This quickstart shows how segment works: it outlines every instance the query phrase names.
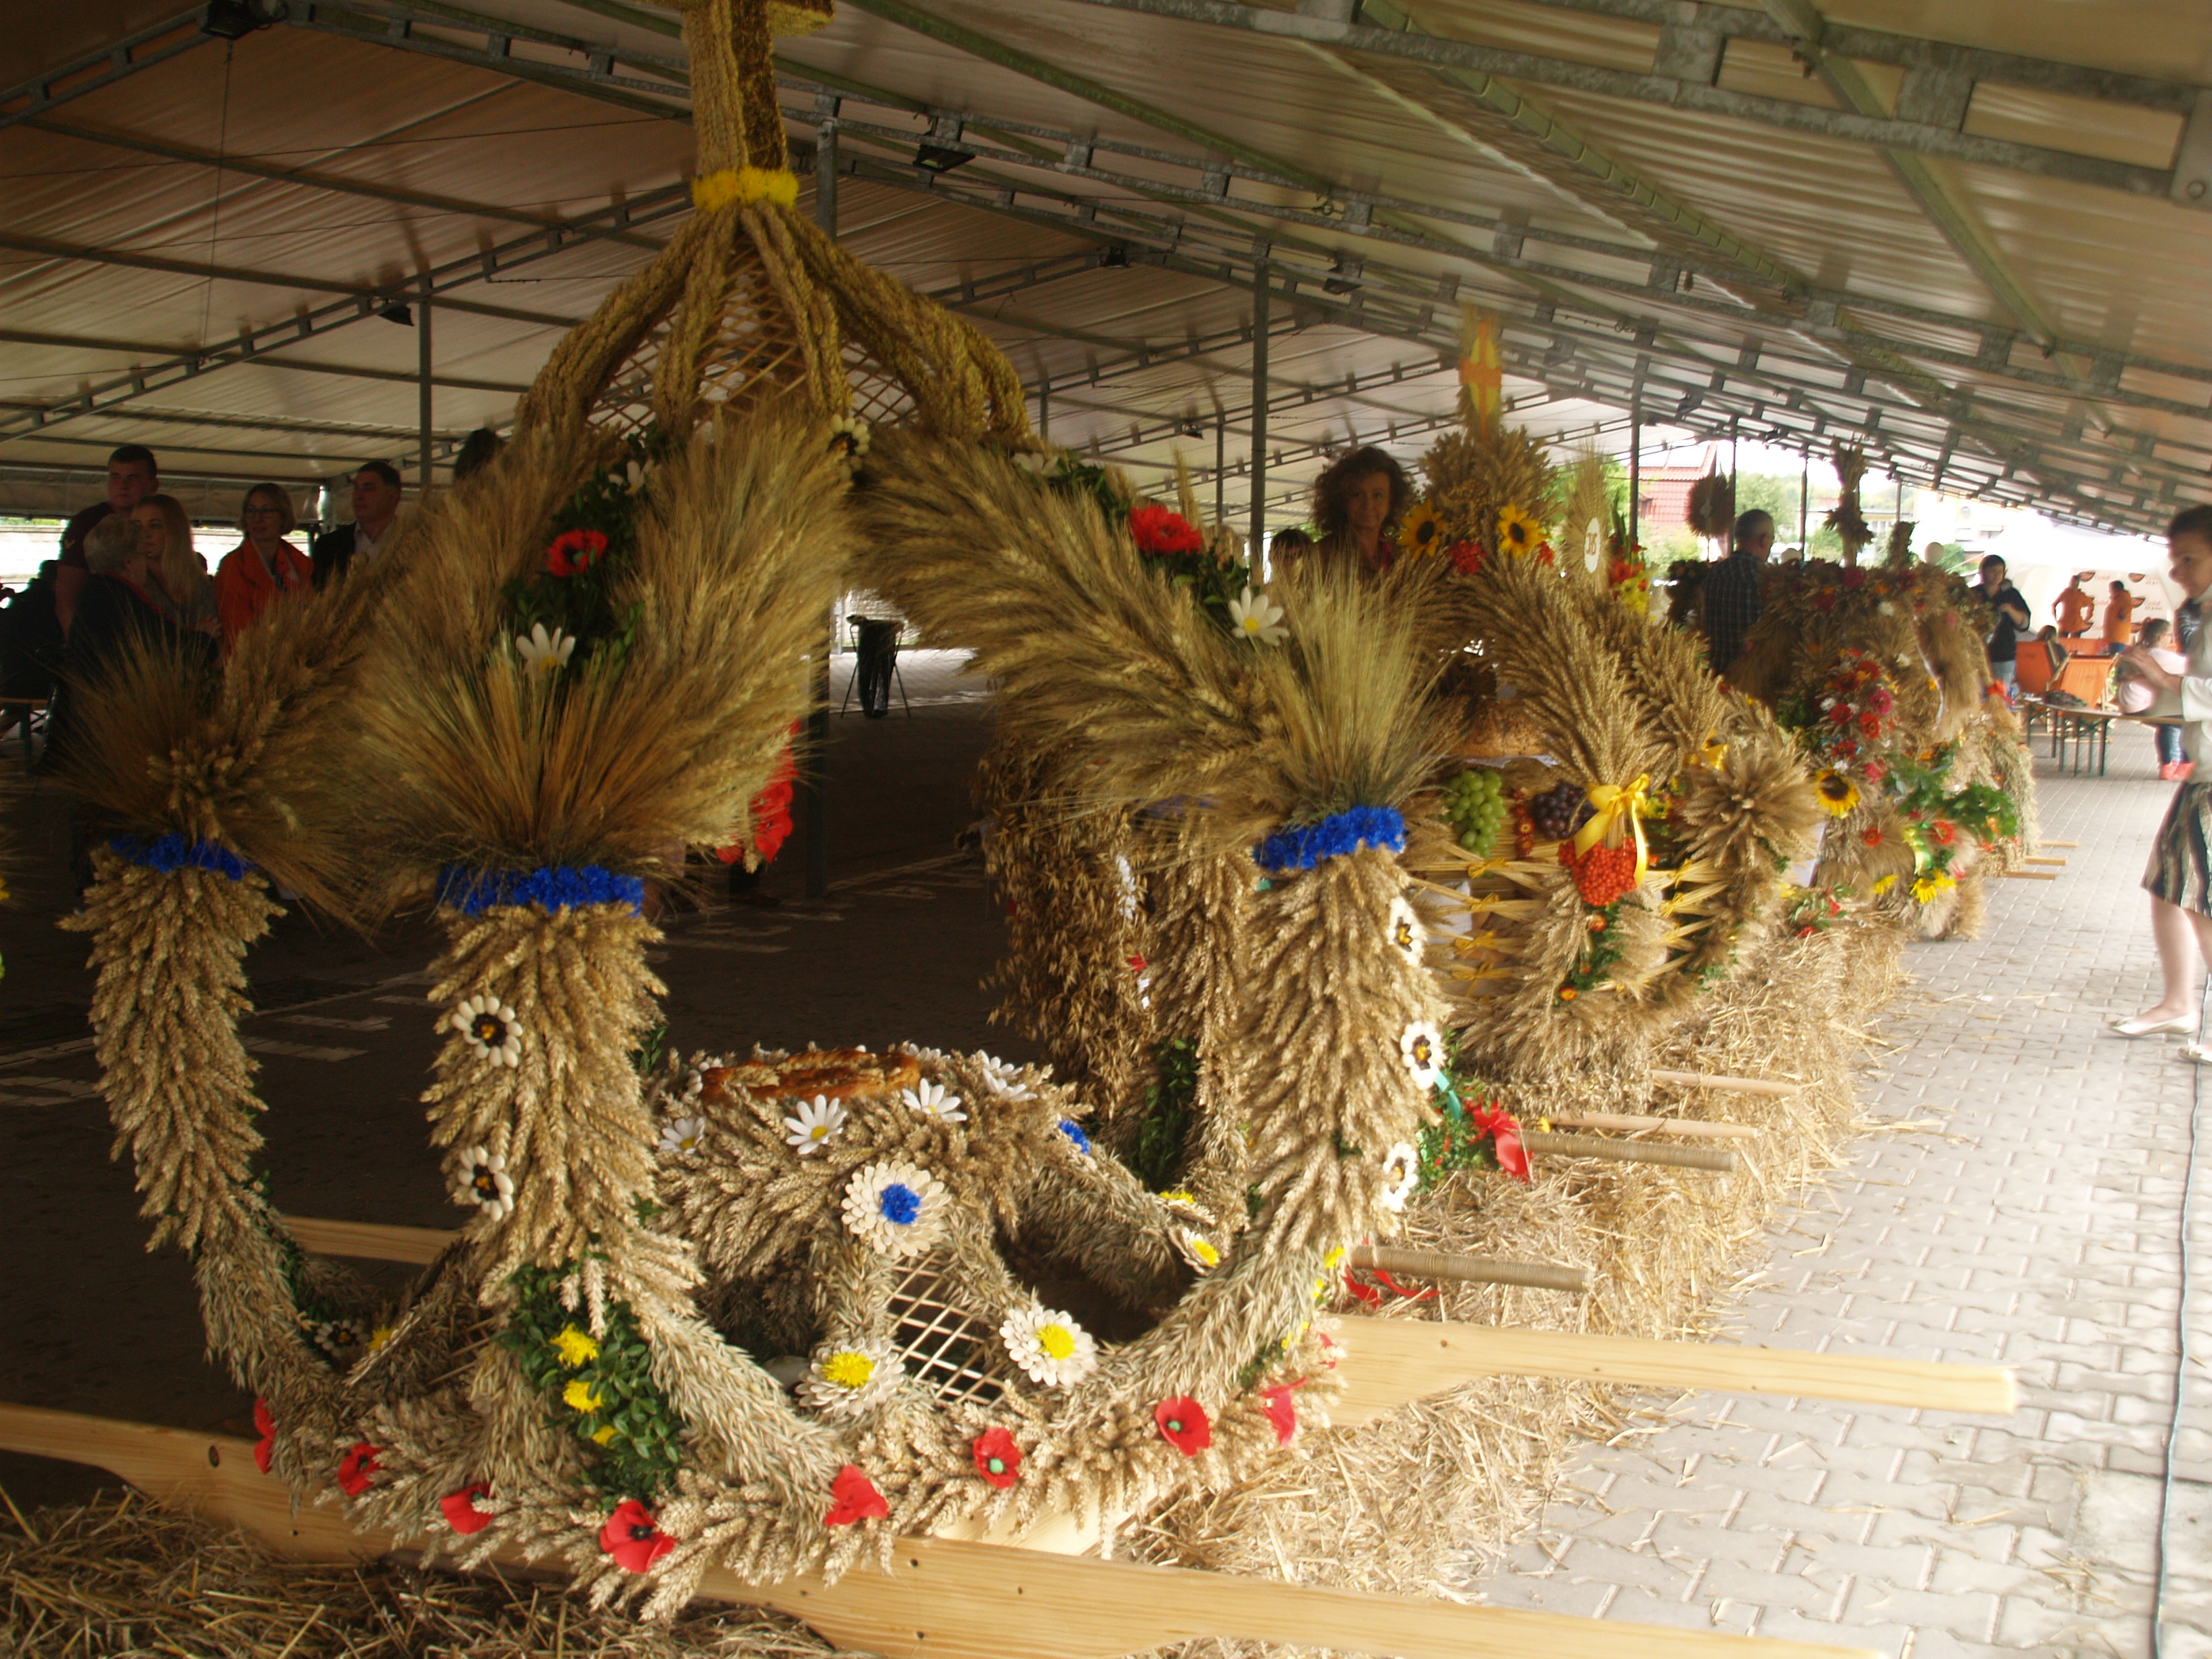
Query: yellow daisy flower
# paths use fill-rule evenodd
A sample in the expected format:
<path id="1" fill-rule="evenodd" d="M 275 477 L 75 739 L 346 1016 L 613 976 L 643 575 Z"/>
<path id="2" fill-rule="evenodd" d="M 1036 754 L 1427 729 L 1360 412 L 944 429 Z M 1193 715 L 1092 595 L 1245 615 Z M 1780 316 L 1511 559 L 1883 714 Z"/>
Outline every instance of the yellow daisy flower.
<path id="1" fill-rule="evenodd" d="M 587 1414 L 596 1411 L 605 1403 L 605 1397 L 595 1390 L 589 1382 L 580 1378 L 568 1382 L 562 1391 L 563 1402 L 578 1413 Z"/>
<path id="2" fill-rule="evenodd" d="M 575 1325 L 567 1325 L 550 1341 L 556 1350 L 560 1362 L 564 1369 L 574 1370 L 598 1356 L 599 1346 L 593 1338 Z"/>
<path id="3" fill-rule="evenodd" d="M 1500 550 L 1516 557 L 1526 556 L 1534 551 L 1544 540 L 1543 528 L 1516 505 L 1507 505 L 1500 514 L 1498 522 L 1498 541 Z"/>

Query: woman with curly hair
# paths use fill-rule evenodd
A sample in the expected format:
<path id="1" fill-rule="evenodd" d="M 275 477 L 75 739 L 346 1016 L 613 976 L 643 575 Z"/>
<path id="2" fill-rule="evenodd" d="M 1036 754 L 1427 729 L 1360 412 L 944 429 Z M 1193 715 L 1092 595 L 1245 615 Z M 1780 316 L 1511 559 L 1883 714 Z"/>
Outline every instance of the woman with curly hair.
<path id="1" fill-rule="evenodd" d="M 1384 451 L 1369 445 L 1336 460 L 1319 477 L 1315 487 L 1315 518 L 1322 539 L 1307 557 L 1319 561 L 1341 561 L 1376 574 L 1390 570 L 1397 554 L 1392 532 L 1415 500 L 1413 486 L 1401 465 Z"/>

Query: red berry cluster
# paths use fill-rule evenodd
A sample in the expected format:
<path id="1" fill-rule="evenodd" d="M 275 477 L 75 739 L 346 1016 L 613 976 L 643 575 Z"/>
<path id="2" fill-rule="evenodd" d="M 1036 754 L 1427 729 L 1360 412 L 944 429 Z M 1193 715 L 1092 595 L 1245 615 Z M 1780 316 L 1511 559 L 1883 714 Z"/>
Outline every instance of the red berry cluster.
<path id="1" fill-rule="evenodd" d="M 1559 843 L 1559 861 L 1571 874 L 1579 895 L 1594 908 L 1604 908 L 1634 890 L 1637 885 L 1634 847 L 1626 843 L 1615 848 L 1599 844 L 1579 856 L 1575 854 L 1571 839 Z"/>

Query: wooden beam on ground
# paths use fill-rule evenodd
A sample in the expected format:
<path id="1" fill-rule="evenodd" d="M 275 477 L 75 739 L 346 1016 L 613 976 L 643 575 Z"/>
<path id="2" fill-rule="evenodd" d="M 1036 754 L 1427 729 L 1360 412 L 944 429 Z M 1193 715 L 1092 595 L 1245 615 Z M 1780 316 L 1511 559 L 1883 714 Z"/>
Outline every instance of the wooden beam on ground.
<path id="1" fill-rule="evenodd" d="M 1496 1258 L 1363 1244 L 1352 1249 L 1351 1265 L 1354 1269 L 1373 1269 L 1401 1276 L 1497 1284 L 1584 1293 L 1589 1289 L 1589 1273 L 1587 1268 L 1569 1265 L 1512 1261 Z"/>
<path id="2" fill-rule="evenodd" d="M 2057 878 L 2057 872 L 2021 869 L 2001 871 L 1996 873 L 2003 878 L 2053 881 Z"/>
<path id="3" fill-rule="evenodd" d="M 2039 844 L 2045 848 L 2064 848 L 2070 849 L 2078 848 L 2081 844 L 2077 842 L 2072 841 L 2050 840 L 2041 840 Z"/>
<path id="4" fill-rule="evenodd" d="M 750 1586 L 726 1571 L 708 1571 L 698 1587 L 700 1601 L 772 1607 L 799 1620 L 842 1647 L 899 1659 L 1107 1659 L 1208 1637 L 1427 1659 L 1878 1659 L 1873 1650 L 1376 1595 L 1200 1571 L 1060 1556 L 1006 1546 L 933 1538 L 898 1540 L 889 1574 L 856 1568 L 831 1585 L 810 1574 L 766 1586 Z M 293 1510 L 287 1486 L 255 1469 L 251 1441 L 24 1407 L 0 1407 L 0 1449 L 105 1468 L 161 1502 L 257 1534 L 281 1554 L 310 1561 L 356 1562 L 409 1544 L 386 1533 L 356 1533 L 331 1510 Z M 492 1563 L 513 1568 L 525 1564 L 502 1552 Z"/>
<path id="5" fill-rule="evenodd" d="M 1737 1156 L 1734 1150 L 1664 1146 L 1648 1142 L 1606 1140 L 1586 1136 L 1561 1134 L 1524 1129 L 1520 1138 L 1529 1152 L 1563 1157 L 1591 1158 L 1611 1161 L 1698 1170 L 1719 1173 L 1732 1173 L 1737 1166 Z"/>
<path id="6" fill-rule="evenodd" d="M 2063 857 L 2045 857 L 2024 854 L 2023 862 L 2027 865 L 2033 866 L 2064 867 L 2069 860 Z"/>
<path id="7" fill-rule="evenodd" d="M 1799 1082 L 1762 1079 L 1661 1069 L 1655 1069 L 1650 1074 L 1653 1082 L 1682 1087 L 1702 1087 L 1778 1097 L 1790 1097 L 1802 1092 L 1806 1085 Z"/>
<path id="8" fill-rule="evenodd" d="M 1763 1132 L 1757 1127 L 1654 1115 L 1594 1113 L 1547 1115 L 1547 1121 L 1558 1127 L 1607 1129 L 1627 1132 L 1656 1131 L 1697 1138 L 1744 1139 L 1757 1139 Z"/>
<path id="9" fill-rule="evenodd" d="M 2003 1414 L 2016 1407 L 2014 1383 L 2009 1370 L 1898 1359 L 1401 1319 L 1346 1319 L 1340 1328 L 1346 1352 L 1339 1368 L 1348 1391 L 1331 1410 L 1334 1422 L 1354 1425 L 1462 1382 L 1492 1376 L 1562 1376 L 1628 1386 L 1651 1386 L 1851 1401 L 1918 1409 Z"/>

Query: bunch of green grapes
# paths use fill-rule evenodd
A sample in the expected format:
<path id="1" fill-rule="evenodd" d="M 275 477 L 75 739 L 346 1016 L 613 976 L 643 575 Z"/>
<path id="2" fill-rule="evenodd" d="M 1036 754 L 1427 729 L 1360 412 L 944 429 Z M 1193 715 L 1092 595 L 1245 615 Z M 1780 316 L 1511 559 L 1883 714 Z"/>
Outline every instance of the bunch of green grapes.
<path id="1" fill-rule="evenodd" d="M 1462 848 L 1486 857 L 1491 853 L 1507 811 L 1501 775 L 1496 768 L 1480 767 L 1463 770 L 1445 787 L 1443 807 Z"/>

